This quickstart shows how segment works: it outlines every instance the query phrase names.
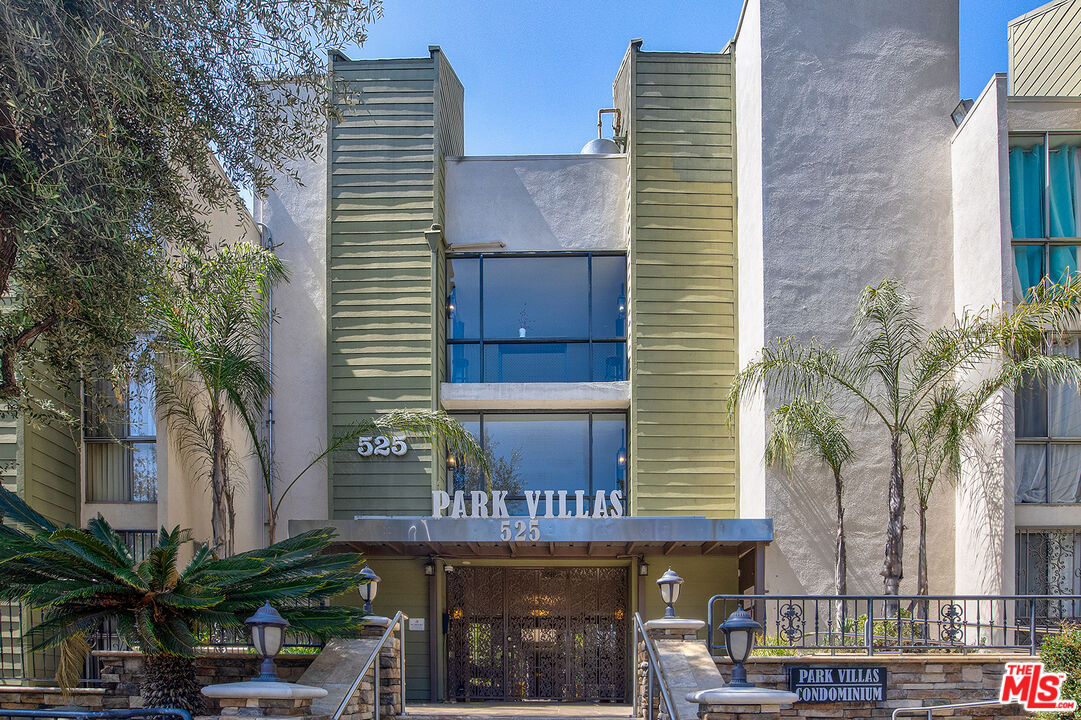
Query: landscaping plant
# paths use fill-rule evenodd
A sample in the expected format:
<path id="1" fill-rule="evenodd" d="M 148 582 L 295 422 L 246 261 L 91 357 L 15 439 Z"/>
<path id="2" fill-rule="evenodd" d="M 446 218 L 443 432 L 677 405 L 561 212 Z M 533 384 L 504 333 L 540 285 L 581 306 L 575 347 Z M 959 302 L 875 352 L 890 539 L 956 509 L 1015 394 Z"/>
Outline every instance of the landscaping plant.
<path id="1" fill-rule="evenodd" d="M 1066 623 L 1061 627 L 1061 631 L 1047 636 L 1040 647 L 1039 654 L 1047 672 L 1064 672 L 1067 676 L 1060 689 L 1061 699 L 1077 701 L 1078 708 L 1073 713 L 1041 713 L 1039 717 L 1046 720 L 1081 720 L 1081 625 Z"/>
<path id="2" fill-rule="evenodd" d="M 195 545 L 191 560 L 182 564 L 179 557 L 192 538 L 188 529 L 161 530 L 156 544 L 139 561 L 118 533 L 100 516 L 83 529 L 56 526 L 8 490 L 0 490 L 0 599 L 20 602 L 41 613 L 41 620 L 25 633 L 30 652 L 59 646 L 58 684 L 68 690 L 77 684 L 89 646 L 86 638 L 107 622 L 116 628 L 121 642 L 145 654 L 145 671 L 141 692 L 146 707 L 178 707 L 197 713 L 203 706 L 193 658 L 199 638 L 212 628 L 245 632 L 244 620 L 268 601 L 291 623 L 290 631 L 325 638 L 354 634 L 365 614 L 357 607 L 319 603 L 357 587 L 361 558 L 355 553 L 326 553 L 335 535 L 329 528 L 311 531 L 261 549 L 219 559 L 210 546 Z"/>

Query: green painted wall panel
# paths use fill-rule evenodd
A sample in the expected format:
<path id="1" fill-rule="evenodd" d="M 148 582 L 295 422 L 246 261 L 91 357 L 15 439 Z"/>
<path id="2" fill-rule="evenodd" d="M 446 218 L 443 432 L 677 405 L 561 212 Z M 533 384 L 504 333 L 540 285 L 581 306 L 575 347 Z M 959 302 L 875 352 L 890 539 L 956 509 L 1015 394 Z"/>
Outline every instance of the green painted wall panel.
<path id="1" fill-rule="evenodd" d="M 737 367 L 736 338 L 735 154 L 732 57 L 720 54 L 643 53 L 632 48 L 617 79 L 616 100 L 629 116 L 631 177 L 631 253 L 632 479 L 632 512 L 642 515 L 701 515 L 733 518 L 737 513 L 737 457 L 735 435 L 727 423 L 725 397 Z M 714 560 L 731 566 L 734 590 L 734 562 Z"/>
<path id="2" fill-rule="evenodd" d="M 445 155 L 462 153 L 461 86 L 440 52 L 434 51 L 429 59 L 333 61 L 334 98 L 344 117 L 329 124 L 328 189 L 330 204 L 328 223 L 328 421 L 332 435 L 340 434 L 361 418 L 401 408 L 429 409 L 437 406 L 442 318 L 432 307 L 441 304 L 439 259 L 434 260 L 424 232 L 443 217 L 443 160 Z M 333 518 L 349 518 L 355 515 L 424 514 L 430 511 L 430 490 L 441 469 L 427 444 L 416 440 L 405 458 L 361 458 L 352 443 L 330 459 L 330 511 Z"/>
<path id="3" fill-rule="evenodd" d="M 41 423 L 32 424 L 20 418 L 18 425 L 16 469 L 17 487 L 22 498 L 49 519 L 59 524 L 79 525 L 80 485 L 79 452 L 73 428 L 61 422 Z M 34 386 L 32 391 L 37 399 L 74 414 L 78 414 L 78 408 L 72 405 L 72 397 L 55 386 L 42 383 Z"/>

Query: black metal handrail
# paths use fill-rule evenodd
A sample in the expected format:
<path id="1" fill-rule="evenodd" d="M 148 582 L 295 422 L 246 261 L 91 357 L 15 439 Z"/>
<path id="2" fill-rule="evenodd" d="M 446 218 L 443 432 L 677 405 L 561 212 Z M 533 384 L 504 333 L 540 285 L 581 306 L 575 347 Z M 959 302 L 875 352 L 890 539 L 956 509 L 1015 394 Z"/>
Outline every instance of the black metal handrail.
<path id="1" fill-rule="evenodd" d="M 666 708 L 668 718 L 675 718 L 674 707 L 668 688 L 660 672 L 659 662 L 652 643 L 646 631 L 640 614 L 636 612 L 634 616 L 634 640 L 635 666 L 637 670 L 637 648 L 640 637 L 646 650 L 647 661 L 646 696 L 645 720 L 653 720 L 653 689 L 655 684 L 660 688 L 661 696 Z M 632 717 L 637 717 L 641 701 L 637 676 L 635 674 L 634 683 L 634 706 Z"/>
<path id="2" fill-rule="evenodd" d="M 140 708 L 138 709 L 122 709 L 95 711 L 85 711 L 46 709 L 0 709 L 0 718 L 47 718 L 81 720 L 127 720 L 133 718 L 157 718 L 165 716 L 170 716 L 182 720 L 193 720 L 191 713 L 187 710 L 176 708 Z"/>
<path id="3" fill-rule="evenodd" d="M 723 634 L 716 632 L 719 624 L 738 607 L 746 608 L 764 628 L 757 647 L 768 652 L 802 651 L 859 654 L 931 652 L 969 652 L 976 649 L 1035 654 L 1043 638 L 1060 632 L 1061 623 L 1081 621 L 1081 595 L 949 595 L 861 596 L 813 595 L 716 595 L 709 599 L 707 610 L 707 644 L 713 655 L 724 655 Z"/>

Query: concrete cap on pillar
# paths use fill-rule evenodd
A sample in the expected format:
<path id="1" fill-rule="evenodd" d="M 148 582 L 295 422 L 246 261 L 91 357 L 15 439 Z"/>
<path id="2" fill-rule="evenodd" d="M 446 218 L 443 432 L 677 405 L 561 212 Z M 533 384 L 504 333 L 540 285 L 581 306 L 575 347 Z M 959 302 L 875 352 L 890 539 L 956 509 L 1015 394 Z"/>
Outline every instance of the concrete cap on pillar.
<path id="1" fill-rule="evenodd" d="M 686 695 L 687 701 L 701 705 L 786 705 L 794 704 L 798 699 L 797 694 L 786 691 L 755 687 L 733 687 L 723 686 L 721 687 L 693 692 Z"/>
<path id="2" fill-rule="evenodd" d="M 688 633 L 696 632 L 706 626 L 704 621 L 681 618 L 662 618 L 644 622 L 645 630 L 670 631 L 676 632 L 681 631 Z"/>

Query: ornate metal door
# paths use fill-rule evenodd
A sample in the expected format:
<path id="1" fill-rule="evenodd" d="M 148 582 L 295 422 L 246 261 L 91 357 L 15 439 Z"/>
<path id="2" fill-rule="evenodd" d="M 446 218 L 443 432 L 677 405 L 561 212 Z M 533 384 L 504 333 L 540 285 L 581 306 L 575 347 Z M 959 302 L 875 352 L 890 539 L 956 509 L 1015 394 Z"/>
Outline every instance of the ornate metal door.
<path id="1" fill-rule="evenodd" d="M 448 631 L 447 636 L 448 696 L 463 700 L 489 699 L 496 700 L 535 699 L 591 701 L 624 701 L 626 697 L 628 576 L 626 568 L 515 568 L 458 566 L 447 578 Z"/>

